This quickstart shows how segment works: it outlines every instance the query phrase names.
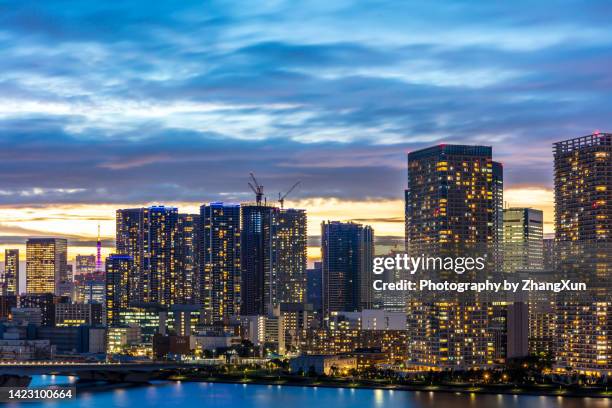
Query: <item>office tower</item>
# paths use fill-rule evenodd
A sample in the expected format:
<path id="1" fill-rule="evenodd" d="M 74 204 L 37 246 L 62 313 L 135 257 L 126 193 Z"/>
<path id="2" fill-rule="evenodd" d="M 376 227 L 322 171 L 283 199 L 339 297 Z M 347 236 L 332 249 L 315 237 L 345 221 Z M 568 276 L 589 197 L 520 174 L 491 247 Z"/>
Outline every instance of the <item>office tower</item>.
<path id="1" fill-rule="evenodd" d="M 67 243 L 66 239 L 54 238 L 32 238 L 27 240 L 26 245 L 26 293 L 31 294 L 58 293 L 59 283 L 67 280 L 66 274 L 67 256 Z"/>
<path id="2" fill-rule="evenodd" d="M 19 295 L 19 249 L 5 249 L 4 272 L 2 286 L 2 294 L 6 296 Z"/>
<path id="3" fill-rule="evenodd" d="M 230 317 L 239 314 L 241 300 L 241 278 L 240 205 L 214 202 L 200 207 L 201 227 L 199 295 L 201 303 L 205 311 L 205 318 L 209 323 L 226 322 Z"/>
<path id="4" fill-rule="evenodd" d="M 275 207 L 263 204 L 249 204 L 241 206 L 241 282 L 242 296 L 241 314 L 246 316 L 271 314 L 273 310 L 273 299 L 276 297 L 272 264 L 273 215 Z"/>
<path id="5" fill-rule="evenodd" d="M 198 235 L 200 220 L 200 215 L 196 214 L 179 214 L 178 217 L 176 227 L 177 228 L 175 241 L 176 273 L 177 278 L 175 303 L 184 304 L 196 304 L 199 300 L 198 289 L 199 257 L 199 239 Z"/>
<path id="6" fill-rule="evenodd" d="M 313 305 L 313 310 L 321 314 L 322 310 L 322 298 L 323 294 L 322 277 L 322 262 L 314 262 L 313 268 L 309 268 L 306 272 L 307 280 L 307 303 Z"/>
<path id="7" fill-rule="evenodd" d="M 130 279 L 130 301 L 135 302 L 140 302 L 166 304 L 176 303 L 178 293 L 177 289 L 178 277 L 176 269 L 176 229 L 178 218 L 178 211 L 175 207 L 154 206 L 147 208 L 125 209 L 117 210 L 116 245 L 116 253 L 133 256 L 135 266 L 133 275 Z"/>
<path id="8" fill-rule="evenodd" d="M 92 273 L 96 271 L 96 257 L 93 255 L 76 255 L 75 262 L 75 276 L 78 275 Z"/>
<path id="9" fill-rule="evenodd" d="M 590 374 L 596 373 L 605 374 L 612 370 L 612 302 L 610 297 L 612 265 L 610 255 L 612 251 L 612 133 L 597 133 L 554 143 L 555 225 L 555 249 L 557 261 L 556 272 L 563 278 L 585 283 L 587 291 L 565 291 L 558 294 L 556 304 L 557 314 L 555 344 L 555 366 L 559 371 L 569 367 L 577 371 Z"/>
<path id="10" fill-rule="evenodd" d="M 437 271 L 421 272 L 419 279 L 429 278 L 435 280 L 478 281 L 498 271 L 500 226 L 503 197 L 503 174 L 501 164 L 492 162 L 492 147 L 443 144 L 408 153 L 408 188 L 406 194 L 406 233 L 408 253 L 412 256 L 441 257 L 486 257 L 486 268 L 480 272 L 472 271 L 459 275 L 451 271 Z M 504 340 L 507 311 L 503 302 L 492 302 L 487 295 L 463 294 L 440 292 L 411 294 L 407 305 L 408 317 L 410 366 L 443 369 L 462 369 L 491 366 L 502 359 L 507 348 Z"/>
<path id="11" fill-rule="evenodd" d="M 543 269 L 543 211 L 530 208 L 509 208 L 503 210 L 503 268 L 504 272 L 510 273 L 518 271 L 539 271 Z"/>
<path id="12" fill-rule="evenodd" d="M 274 221 L 273 226 L 272 258 L 273 276 L 277 277 L 273 283 L 276 287 L 276 294 L 275 305 L 283 303 L 304 303 L 306 299 L 307 236 L 307 218 L 305 210 L 297 209 L 276 209 L 273 214 Z"/>
<path id="13" fill-rule="evenodd" d="M 105 304 L 106 294 L 106 277 L 104 272 L 95 272 L 79 275 L 77 275 L 75 282 L 75 301 L 79 303 L 92 303 Z"/>
<path id="14" fill-rule="evenodd" d="M 493 161 L 492 164 L 492 186 L 493 208 L 493 259 L 495 271 L 500 271 L 503 267 L 503 208 L 504 204 L 503 193 L 503 167 L 501 163 Z"/>
<path id="15" fill-rule="evenodd" d="M 119 312 L 129 306 L 130 301 L 129 296 L 130 292 L 129 287 L 129 278 L 133 273 L 134 265 L 134 261 L 132 257 L 128 255 L 112 254 L 106 258 L 105 266 L 106 272 L 106 291 L 105 295 L 106 309 L 106 324 L 109 326 L 115 326 L 119 324 Z"/>
<path id="16" fill-rule="evenodd" d="M 142 342 L 149 344 L 153 343 L 153 337 L 157 334 L 165 335 L 167 330 L 168 307 L 156 304 L 144 304 L 131 306 L 126 309 L 122 309 L 119 313 L 119 326 L 136 326 L 140 328 Z"/>
<path id="17" fill-rule="evenodd" d="M 332 312 L 341 311 L 357 311 L 371 308 L 372 298 L 372 259 L 374 250 L 373 231 L 371 227 L 353 223 L 331 222 L 322 222 L 321 248 L 322 252 L 323 302 L 323 311 L 326 317 Z"/>

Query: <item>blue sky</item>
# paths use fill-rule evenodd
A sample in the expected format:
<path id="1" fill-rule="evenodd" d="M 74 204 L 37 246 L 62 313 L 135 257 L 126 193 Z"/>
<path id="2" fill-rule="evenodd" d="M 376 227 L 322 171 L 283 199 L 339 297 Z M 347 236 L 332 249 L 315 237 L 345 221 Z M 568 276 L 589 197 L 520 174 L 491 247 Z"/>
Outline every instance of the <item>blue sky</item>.
<path id="1" fill-rule="evenodd" d="M 248 172 L 254 170 L 273 195 L 302 179 L 296 199 L 400 200 L 405 183 L 405 152 L 440 142 L 494 145 L 494 157 L 504 163 L 507 188 L 551 189 L 552 167 L 551 142 L 610 128 L 612 104 L 612 29 L 609 23 L 612 4 L 604 1 L 480 1 L 320 1 L 200 2 L 0 1 L 0 206 L 11 208 L 65 204 L 236 201 L 252 198 L 246 187 Z"/>

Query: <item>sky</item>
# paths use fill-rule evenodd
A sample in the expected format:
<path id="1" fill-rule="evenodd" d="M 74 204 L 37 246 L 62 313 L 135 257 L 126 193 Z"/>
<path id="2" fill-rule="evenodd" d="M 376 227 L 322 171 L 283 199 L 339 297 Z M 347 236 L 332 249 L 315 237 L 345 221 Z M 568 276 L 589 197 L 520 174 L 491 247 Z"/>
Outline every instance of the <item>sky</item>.
<path id="1" fill-rule="evenodd" d="M 300 179 L 302 184 L 288 197 L 287 204 L 308 209 L 311 258 L 317 257 L 316 240 L 322 219 L 352 220 L 373 225 L 381 245 L 400 244 L 403 233 L 403 190 L 406 185 L 406 152 L 439 143 L 485 144 L 493 146 L 494 159 L 504 163 L 505 199 L 510 206 L 531 206 L 545 210 L 546 232 L 552 232 L 552 142 L 611 129 L 612 89 L 612 3 L 605 1 L 352 1 L 259 1 L 255 3 L 216 1 L 196 2 L 0 1 L 0 248 L 21 247 L 26 236 L 68 236 L 73 254 L 93 253 L 98 223 L 108 254 L 114 234 L 114 212 L 117 208 L 156 204 L 174 205 L 187 212 L 208 201 L 240 202 L 254 198 L 247 185 L 249 171 L 254 171 L 271 201 Z"/>

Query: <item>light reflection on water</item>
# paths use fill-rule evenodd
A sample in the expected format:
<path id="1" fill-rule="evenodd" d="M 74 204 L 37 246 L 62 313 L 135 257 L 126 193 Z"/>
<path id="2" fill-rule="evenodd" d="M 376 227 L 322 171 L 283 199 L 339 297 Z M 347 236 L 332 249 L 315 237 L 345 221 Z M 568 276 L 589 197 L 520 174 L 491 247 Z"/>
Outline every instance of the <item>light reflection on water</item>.
<path id="1" fill-rule="evenodd" d="M 344 408 L 380 407 L 391 408 L 428 408 L 452 406 L 456 408 L 478 407 L 549 408 L 555 407 L 570 408 L 612 408 L 610 399 L 503 395 L 490 395 L 432 392 L 410 392 L 386 390 L 351 389 L 315 387 L 270 386 L 266 385 L 175 382 L 165 383 L 161 382 L 152 385 L 93 392 L 79 391 L 77 400 L 58 402 L 11 404 L 9 406 L 22 406 L 28 408 L 42 407 L 81 408 L 105 408 L 109 407 L 130 408 L 163 408 L 212 407 L 235 408 L 269 408 L 275 406 L 286 408 L 295 408 L 309 406 Z M 33 377 L 32 385 L 57 384 L 64 384 L 75 382 L 76 378 L 49 376 Z"/>

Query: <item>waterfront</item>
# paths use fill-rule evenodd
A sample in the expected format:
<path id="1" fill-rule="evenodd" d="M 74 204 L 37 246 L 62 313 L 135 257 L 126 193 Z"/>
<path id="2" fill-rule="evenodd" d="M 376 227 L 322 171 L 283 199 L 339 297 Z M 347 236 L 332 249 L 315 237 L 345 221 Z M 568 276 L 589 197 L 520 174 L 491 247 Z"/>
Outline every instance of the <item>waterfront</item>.
<path id="1" fill-rule="evenodd" d="M 40 403 L 7 404 L 10 406 L 41 407 L 55 406 L 92 408 L 123 407 L 128 408 L 137 406 L 170 408 L 175 407 L 201 407 L 248 408 L 268 408 L 272 406 L 295 407 L 317 406 L 341 408 L 383 407 L 388 408 L 426 408 L 452 405 L 456 408 L 479 407 L 524 407 L 547 408 L 551 407 L 574 408 L 593 407 L 597 408 L 612 407 L 611 399 L 595 398 L 585 398 L 501 395 L 484 395 L 418 391 L 412 392 L 408 391 L 286 386 L 248 384 L 234 384 L 195 382 L 163 382 L 149 385 L 100 391 L 78 391 L 76 400 Z M 34 378 L 32 385 L 53 384 L 66 384 L 69 380 L 61 377 L 43 376 Z"/>

